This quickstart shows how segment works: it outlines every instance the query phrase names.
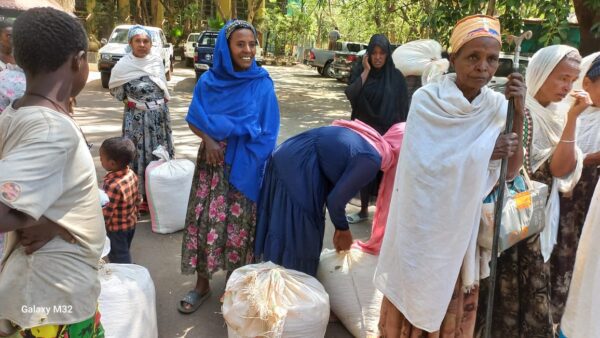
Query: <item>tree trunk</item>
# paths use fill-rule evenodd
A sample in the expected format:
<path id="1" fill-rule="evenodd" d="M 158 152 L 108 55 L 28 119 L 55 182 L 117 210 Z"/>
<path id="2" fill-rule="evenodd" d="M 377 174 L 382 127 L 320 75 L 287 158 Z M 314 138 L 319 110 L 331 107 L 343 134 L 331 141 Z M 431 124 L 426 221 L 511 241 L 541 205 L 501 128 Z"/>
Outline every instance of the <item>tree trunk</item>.
<path id="1" fill-rule="evenodd" d="M 496 4 L 496 0 L 489 0 L 488 3 L 488 5 L 486 15 L 490 16 L 494 16 Z"/>
<path id="2" fill-rule="evenodd" d="M 237 0 L 231 0 L 231 19 L 236 19 L 238 18 L 237 11 Z"/>
<path id="3" fill-rule="evenodd" d="M 591 29 L 595 23 L 600 22 L 600 13 L 595 11 L 587 6 L 585 0 L 573 0 L 576 15 L 579 23 L 580 35 L 581 36 L 579 50 L 582 56 L 585 56 L 597 51 L 600 44 L 600 36 L 595 36 Z"/>

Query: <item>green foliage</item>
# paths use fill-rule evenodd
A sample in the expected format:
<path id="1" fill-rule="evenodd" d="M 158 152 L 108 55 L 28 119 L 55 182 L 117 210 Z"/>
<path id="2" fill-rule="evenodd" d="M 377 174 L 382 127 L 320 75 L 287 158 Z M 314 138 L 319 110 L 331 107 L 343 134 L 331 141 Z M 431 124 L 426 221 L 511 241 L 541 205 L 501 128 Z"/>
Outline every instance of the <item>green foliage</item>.
<path id="1" fill-rule="evenodd" d="M 293 46 L 299 43 L 301 39 L 311 33 L 314 23 L 314 19 L 297 4 L 290 4 L 287 9 L 288 14 L 284 14 L 279 6 L 267 8 L 264 21 L 261 28 L 265 30 L 269 37 L 268 43 L 273 47 L 274 52 L 276 56 L 291 55 Z"/>
<path id="2" fill-rule="evenodd" d="M 208 19 L 208 27 L 213 30 L 220 30 L 225 24 L 225 22 L 219 17 L 215 17 L 217 18 L 212 18 Z"/>

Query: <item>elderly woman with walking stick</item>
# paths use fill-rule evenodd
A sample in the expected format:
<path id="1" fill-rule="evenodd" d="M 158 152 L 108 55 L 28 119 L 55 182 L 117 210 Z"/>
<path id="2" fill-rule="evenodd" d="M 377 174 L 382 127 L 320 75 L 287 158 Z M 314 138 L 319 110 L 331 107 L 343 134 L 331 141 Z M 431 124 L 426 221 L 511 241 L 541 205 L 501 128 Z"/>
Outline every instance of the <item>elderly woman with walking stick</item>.
<path id="1" fill-rule="evenodd" d="M 522 151 L 521 140 L 525 90 L 523 78 L 519 73 L 510 74 L 504 95 L 494 92 L 486 86 L 498 67 L 499 52 L 501 47 L 500 24 L 497 19 L 482 15 L 465 17 L 457 23 L 452 33 L 450 61 L 456 71 L 417 90 L 413 97 L 397 171 L 392 202 L 397 207 L 389 213 L 386 231 L 374 280 L 376 286 L 385 296 L 381 307 L 380 329 L 384 337 L 472 337 L 474 333 L 475 319 L 481 274 L 477 238 L 483 199 L 492 189 L 498 180 L 501 158 L 508 157 L 508 178 L 516 176 L 522 164 Z M 516 112 L 512 133 L 502 134 L 506 121 L 508 98 L 514 99 Z"/>

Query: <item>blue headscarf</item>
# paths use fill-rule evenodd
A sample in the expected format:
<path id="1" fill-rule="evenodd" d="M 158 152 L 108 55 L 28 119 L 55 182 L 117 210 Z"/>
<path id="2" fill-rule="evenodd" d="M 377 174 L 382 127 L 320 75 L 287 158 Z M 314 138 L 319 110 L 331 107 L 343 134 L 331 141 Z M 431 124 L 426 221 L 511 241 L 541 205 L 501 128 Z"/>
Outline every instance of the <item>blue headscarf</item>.
<path id="1" fill-rule="evenodd" d="M 151 41 L 152 41 L 152 37 L 150 31 L 145 28 L 144 26 L 140 25 L 135 25 L 131 27 L 130 28 L 128 32 L 128 43 L 130 43 L 132 38 L 137 35 L 142 34 L 143 34 L 147 35 L 150 40 Z M 129 45 L 127 46 L 126 46 L 125 50 L 127 53 L 131 52 L 131 46 Z"/>
<path id="2" fill-rule="evenodd" d="M 225 162 L 231 167 L 229 182 L 252 201 L 257 201 L 265 163 L 275 146 L 279 128 L 279 108 L 272 81 L 267 71 L 257 65 L 253 59 L 250 69 L 243 71 L 234 71 L 226 34 L 236 22 L 231 22 L 220 30 L 214 52 L 213 66 L 202 75 L 196 86 L 186 119 L 187 122 L 208 135 L 216 141 L 226 141 Z"/>

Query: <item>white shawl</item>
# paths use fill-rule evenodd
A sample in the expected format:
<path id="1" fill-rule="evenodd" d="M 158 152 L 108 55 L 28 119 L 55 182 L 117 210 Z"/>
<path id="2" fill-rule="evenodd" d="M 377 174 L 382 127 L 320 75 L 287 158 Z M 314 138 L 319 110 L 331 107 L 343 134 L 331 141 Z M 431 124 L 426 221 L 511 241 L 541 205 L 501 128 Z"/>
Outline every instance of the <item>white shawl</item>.
<path id="1" fill-rule="evenodd" d="M 574 271 L 564 315 L 561 322 L 561 329 L 567 338 L 579 338 L 598 337 L 600 330 L 600 299 L 598 295 L 600 291 L 600 247 L 598 243 L 600 239 L 600 184 L 597 184 L 578 246 Z"/>
<path id="2" fill-rule="evenodd" d="M 590 106 L 579 116 L 577 126 L 577 144 L 584 154 L 594 153 L 600 151 L 600 107 L 594 106 Z M 596 52 L 584 58 L 581 64 L 581 74 L 578 80 L 574 84 L 573 88 L 579 90 L 583 90 L 583 79 L 591 66 L 592 62 L 600 55 L 600 52 Z"/>
<path id="3" fill-rule="evenodd" d="M 483 200 L 493 187 L 499 176 L 499 161 L 489 162 L 496 140 L 504 128 L 508 101 L 502 95 L 484 87 L 471 104 L 455 84 L 455 74 L 442 76 L 440 81 L 423 86 L 414 94 L 407 123 L 405 136 L 397 170 L 387 227 L 374 279 L 375 285 L 403 314 L 415 326 L 430 332 L 439 330 L 460 273 L 464 290 L 476 285 L 479 279 L 479 269 L 476 244 Z"/>
<path id="4" fill-rule="evenodd" d="M 532 171 L 536 172 L 542 164 L 552 156 L 559 142 L 566 123 L 566 116 L 569 106 L 566 100 L 544 107 L 536 100 L 535 96 L 551 73 L 561 60 L 570 53 L 577 50 L 572 47 L 564 45 L 555 45 L 541 49 L 535 53 L 530 62 L 526 72 L 526 81 L 527 89 L 526 108 L 530 111 L 533 124 L 532 141 L 530 157 Z M 560 201 L 559 192 L 569 192 L 574 188 L 580 178 L 583 165 L 583 155 L 576 145 L 576 152 L 577 164 L 575 170 L 568 175 L 558 178 L 554 176 L 549 199 L 546 206 L 546 225 L 540 236 L 542 254 L 545 261 L 549 260 L 556 241 L 560 216 Z"/>
<path id="5" fill-rule="evenodd" d="M 165 99 L 170 99 L 167 83 L 165 75 L 165 70 L 162 59 L 156 55 L 150 54 L 143 58 L 136 57 L 132 53 L 128 53 L 119 60 L 111 71 L 111 77 L 109 83 L 109 88 L 112 89 L 120 86 L 132 80 L 147 76 L 157 85 L 163 90 Z"/>

